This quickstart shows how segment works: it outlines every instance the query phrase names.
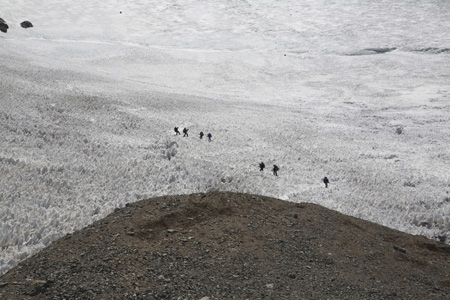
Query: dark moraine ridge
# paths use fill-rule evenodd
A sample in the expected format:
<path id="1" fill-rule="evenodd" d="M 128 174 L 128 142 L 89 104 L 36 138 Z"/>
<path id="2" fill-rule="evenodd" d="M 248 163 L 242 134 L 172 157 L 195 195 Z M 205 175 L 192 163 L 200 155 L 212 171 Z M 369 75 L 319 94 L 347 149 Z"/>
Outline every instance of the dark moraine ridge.
<path id="1" fill-rule="evenodd" d="M 410 235 L 308 203 L 299 204 L 256 195 L 219 192 L 215 193 L 159 197 L 130 204 L 85 228 L 62 238 L 0 277 L 0 299 L 196 299 L 374 299 L 450 299 L 450 246 L 418 236 Z"/>

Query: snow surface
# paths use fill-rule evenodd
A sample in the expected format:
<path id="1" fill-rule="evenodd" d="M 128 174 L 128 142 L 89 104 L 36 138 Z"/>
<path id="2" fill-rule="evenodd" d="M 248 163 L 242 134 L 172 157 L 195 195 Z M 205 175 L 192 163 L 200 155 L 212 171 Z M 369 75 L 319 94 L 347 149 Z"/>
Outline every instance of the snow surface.
<path id="1" fill-rule="evenodd" d="M 428 237 L 446 239 L 450 230 L 450 2 L 441 0 L 332 0 L 282 0 L 160 0 L 156 1 L 82 0 L 2 0 L 0 15 L 11 28 L 0 35 L 0 275 L 65 234 L 82 228 L 130 202 L 156 196 L 214 191 L 218 190 L 259 194 L 297 202 L 310 202 L 403 231 Z M 173 127 L 190 128 L 190 137 L 174 136 Z M 212 142 L 197 137 L 200 131 L 213 133 Z M 279 177 L 273 176 L 269 170 L 274 163 L 280 166 Z M 26 19 L 35 26 L 24 30 L 19 24 Z M 325 175 L 331 180 L 327 190 L 321 181 Z M 268 168 L 261 173 L 257 165 L 263 160 Z"/>

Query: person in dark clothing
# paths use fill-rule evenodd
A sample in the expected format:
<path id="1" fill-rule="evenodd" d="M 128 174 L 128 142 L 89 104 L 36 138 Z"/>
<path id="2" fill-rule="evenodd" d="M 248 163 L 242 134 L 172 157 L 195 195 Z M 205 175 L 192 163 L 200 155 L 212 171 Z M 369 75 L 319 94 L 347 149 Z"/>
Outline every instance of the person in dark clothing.
<path id="1" fill-rule="evenodd" d="M 326 188 L 328 188 L 329 181 L 327 177 L 324 177 L 322 181 L 324 182 Z"/>
<path id="2" fill-rule="evenodd" d="M 211 133 L 208 133 L 207 136 L 209 140 L 210 142 L 212 137 Z"/>
<path id="3" fill-rule="evenodd" d="M 202 132 L 200 132 L 200 139 L 202 139 L 204 135 L 204 133 Z"/>
<path id="4" fill-rule="evenodd" d="M 265 167 L 265 165 L 262 161 L 259 165 L 260 169 L 260 171 L 263 171 Z"/>
<path id="5" fill-rule="evenodd" d="M 277 173 L 279 169 L 280 168 L 276 165 L 273 165 L 273 174 L 276 176 L 278 176 Z"/>
<path id="6" fill-rule="evenodd" d="M 184 128 L 183 131 L 184 134 L 183 137 L 188 137 L 188 129 L 186 128 Z"/>
<path id="7" fill-rule="evenodd" d="M 174 130 L 176 135 L 181 135 L 181 134 L 178 129 L 180 127 L 175 127 Z"/>

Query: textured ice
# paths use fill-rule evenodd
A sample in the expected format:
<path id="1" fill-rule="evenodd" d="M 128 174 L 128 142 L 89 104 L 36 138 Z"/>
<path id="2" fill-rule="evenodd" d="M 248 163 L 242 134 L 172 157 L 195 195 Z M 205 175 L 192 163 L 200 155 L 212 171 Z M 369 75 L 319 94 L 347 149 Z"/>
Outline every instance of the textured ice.
<path id="1" fill-rule="evenodd" d="M 403 231 L 449 242 L 450 219 L 450 135 L 450 55 L 450 2 L 436 0 L 324 1 L 320 0 L 292 1 L 200 1 L 196 0 L 154 1 L 34 1 L 16 0 L 3 2 L 1 16 L 11 27 L 0 37 L 0 274 L 67 233 L 82 228 L 130 202 L 162 195 L 215 191 L 226 191 L 254 193 L 296 202 L 311 202 Z M 174 126 L 190 128 L 190 137 L 174 136 Z M 200 131 L 213 133 L 212 142 L 197 137 Z M 280 166 L 279 177 L 272 176 L 269 168 L 274 164 Z M 25 30 L 18 25 L 26 18 L 35 26 Z M 331 180 L 327 190 L 321 181 L 325 175 Z M 263 160 L 268 168 L 261 173 L 257 165 Z"/>

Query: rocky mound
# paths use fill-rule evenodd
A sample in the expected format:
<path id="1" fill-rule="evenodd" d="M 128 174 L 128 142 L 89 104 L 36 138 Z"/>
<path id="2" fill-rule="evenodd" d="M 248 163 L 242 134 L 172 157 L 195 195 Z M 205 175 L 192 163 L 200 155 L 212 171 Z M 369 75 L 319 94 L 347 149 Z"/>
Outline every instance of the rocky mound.
<path id="1" fill-rule="evenodd" d="M 0 278 L 0 299 L 249 299 L 450 299 L 450 247 L 422 237 L 409 235 L 375 224 L 338 213 L 313 204 L 298 204 L 255 195 L 227 193 L 210 193 L 156 198 L 134 203 L 79 231 L 60 239 L 33 257 L 23 262 Z"/>

